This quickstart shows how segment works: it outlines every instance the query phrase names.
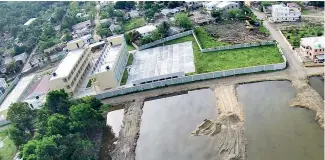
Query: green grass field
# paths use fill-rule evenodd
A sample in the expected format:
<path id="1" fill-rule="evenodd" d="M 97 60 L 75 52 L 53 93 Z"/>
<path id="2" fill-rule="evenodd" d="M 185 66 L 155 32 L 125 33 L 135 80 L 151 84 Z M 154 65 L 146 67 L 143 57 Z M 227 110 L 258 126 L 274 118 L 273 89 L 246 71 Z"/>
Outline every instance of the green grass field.
<path id="1" fill-rule="evenodd" d="M 198 39 L 202 48 L 204 49 L 207 48 L 214 48 L 220 46 L 221 46 L 232 45 L 224 42 L 222 42 L 216 41 L 214 37 L 213 37 L 206 31 L 205 31 L 204 27 L 197 27 L 196 29 L 195 27 L 195 32 Z"/>
<path id="2" fill-rule="evenodd" d="M 132 44 L 128 44 L 127 42 L 127 47 L 128 51 L 136 50 L 136 49 Z"/>
<path id="3" fill-rule="evenodd" d="M 279 52 L 278 48 L 275 46 L 263 46 L 241 49 L 230 50 L 224 51 L 220 51 L 204 53 L 200 52 L 199 48 L 193 36 L 189 35 L 178 39 L 167 42 L 164 44 L 167 45 L 174 44 L 183 42 L 192 41 L 193 43 L 193 48 L 195 61 L 196 73 L 203 73 L 216 71 L 223 70 L 246 67 L 270 64 L 283 62 L 283 59 Z"/>
<path id="4" fill-rule="evenodd" d="M 144 18 L 143 17 L 141 18 L 133 18 L 127 21 L 123 24 L 125 32 L 126 31 L 128 31 L 136 28 L 141 27 L 147 24 L 146 23 L 146 22 Z"/>
<path id="5" fill-rule="evenodd" d="M 121 84 L 119 85 L 125 85 L 127 81 L 128 77 L 128 72 L 126 68 L 125 69 L 123 73 L 122 79 L 121 80 Z M 130 54 L 128 58 L 127 66 L 132 65 L 133 59 L 133 54 Z"/>
<path id="6" fill-rule="evenodd" d="M 0 131 L 0 141 L 2 141 L 3 145 L 0 149 L 0 159 L 2 160 L 6 160 L 13 159 L 14 155 L 15 157 L 16 151 L 17 153 L 16 147 L 13 142 L 9 139 L 7 132 L 7 129 L 5 129 Z"/>

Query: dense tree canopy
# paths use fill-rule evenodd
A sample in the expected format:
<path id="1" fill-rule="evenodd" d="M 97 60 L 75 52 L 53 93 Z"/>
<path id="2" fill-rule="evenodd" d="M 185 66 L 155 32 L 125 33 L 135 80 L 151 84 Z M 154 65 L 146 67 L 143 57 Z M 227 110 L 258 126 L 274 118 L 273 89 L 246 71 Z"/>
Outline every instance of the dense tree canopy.
<path id="1" fill-rule="evenodd" d="M 134 9 L 135 7 L 135 2 L 133 1 L 118 1 L 116 2 L 114 7 L 117 9 Z"/>
<path id="2" fill-rule="evenodd" d="M 188 16 L 186 16 L 188 15 L 184 13 L 180 13 L 175 16 L 175 21 L 176 25 L 177 25 L 185 29 L 191 29 L 192 27 L 192 23 Z"/>
<path id="3" fill-rule="evenodd" d="M 85 97 L 81 99 L 70 100 L 68 94 L 61 90 L 59 91 L 51 91 L 48 95 L 44 107 L 38 110 L 32 110 L 27 103 L 14 103 L 9 108 L 8 117 L 12 122 L 9 132 L 10 137 L 18 147 L 22 148 L 22 158 L 28 160 L 37 160 L 41 159 L 52 160 L 59 160 L 63 159 L 68 160 L 91 160 L 95 159 L 96 154 L 94 142 L 95 135 L 104 127 L 105 121 L 101 114 L 102 112 L 100 109 L 102 105 L 100 101 L 93 97 Z"/>

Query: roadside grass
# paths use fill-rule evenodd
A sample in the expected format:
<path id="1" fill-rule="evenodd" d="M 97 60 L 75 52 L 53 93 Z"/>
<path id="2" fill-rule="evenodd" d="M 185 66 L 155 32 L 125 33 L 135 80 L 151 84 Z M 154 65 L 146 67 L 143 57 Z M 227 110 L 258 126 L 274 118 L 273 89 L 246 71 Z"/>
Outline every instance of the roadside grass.
<path id="1" fill-rule="evenodd" d="M 144 18 L 143 17 L 141 18 L 133 18 L 127 21 L 123 24 L 125 32 L 126 31 L 128 31 L 136 28 L 141 27 L 147 24 L 146 23 L 146 22 Z"/>
<path id="2" fill-rule="evenodd" d="M 270 32 L 262 25 L 261 24 L 258 28 L 258 30 L 262 33 L 266 35 L 270 35 Z"/>
<path id="3" fill-rule="evenodd" d="M 320 25 L 319 26 L 305 25 L 298 29 L 296 29 L 282 30 L 282 32 L 288 41 L 291 45 L 296 47 L 300 46 L 300 39 L 303 38 L 309 37 L 318 36 L 324 35 L 324 27 Z"/>
<path id="4" fill-rule="evenodd" d="M 7 131 L 9 130 L 7 129 L 3 130 L 1 130 L 0 133 L 0 143 L 1 141 L 3 142 L 3 146 L 0 149 L 0 159 L 6 160 L 13 159 L 17 151 L 16 147 L 9 137 Z"/>
<path id="5" fill-rule="evenodd" d="M 128 77 L 128 72 L 126 67 L 125 70 L 124 70 L 120 85 L 125 85 L 127 81 Z M 132 65 L 133 59 L 134 59 L 133 54 L 129 54 L 128 61 L 126 66 L 128 66 Z"/>
<path id="6" fill-rule="evenodd" d="M 132 44 L 128 44 L 127 42 L 127 47 L 128 51 L 136 50 L 136 49 Z"/>
<path id="7" fill-rule="evenodd" d="M 193 47 L 195 65 L 197 74 L 202 73 L 224 70 L 253 66 L 270 64 L 283 62 L 283 59 L 279 52 L 278 48 L 274 45 L 268 46 L 262 46 L 242 49 L 238 49 L 222 51 L 218 51 L 205 53 L 200 52 L 199 48 L 193 36 L 189 35 L 181 38 L 166 42 L 165 45 L 169 45 L 183 42 L 192 41 Z"/>
<path id="8" fill-rule="evenodd" d="M 305 9 L 303 9 L 301 14 L 303 15 L 307 15 L 310 14 L 310 11 Z"/>
<path id="9" fill-rule="evenodd" d="M 219 46 L 223 46 L 230 45 L 229 43 L 224 42 L 216 41 L 214 37 L 213 37 L 206 31 L 204 27 L 199 27 L 195 28 L 195 33 L 200 43 L 200 44 L 203 49 L 208 48 L 214 48 Z"/>

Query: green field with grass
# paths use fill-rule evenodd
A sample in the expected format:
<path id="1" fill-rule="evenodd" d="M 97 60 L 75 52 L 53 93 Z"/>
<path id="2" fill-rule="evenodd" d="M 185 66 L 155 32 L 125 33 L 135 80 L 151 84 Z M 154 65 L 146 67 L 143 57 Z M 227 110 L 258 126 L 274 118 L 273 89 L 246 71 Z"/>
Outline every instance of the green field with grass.
<path id="1" fill-rule="evenodd" d="M 205 53 L 200 52 L 199 48 L 193 36 L 189 35 L 184 37 L 167 42 L 163 45 L 167 45 L 174 44 L 183 42 L 192 41 L 193 43 L 193 49 L 195 61 L 196 73 L 203 73 L 230 69 L 262 65 L 277 63 L 283 62 L 283 59 L 279 52 L 278 47 L 273 45 L 269 46 L 262 46 L 242 49 L 238 49 L 222 51 L 218 51 Z"/>
<path id="2" fill-rule="evenodd" d="M 123 24 L 124 30 L 127 31 L 140 27 L 144 26 L 145 24 L 146 26 L 146 22 L 144 18 L 143 17 L 141 18 L 133 18 L 127 21 Z"/>
<path id="3" fill-rule="evenodd" d="M 127 42 L 127 47 L 128 51 L 136 50 L 136 49 L 132 44 L 128 44 Z"/>
<path id="4" fill-rule="evenodd" d="M 231 44 L 224 42 L 220 42 L 215 40 L 215 38 L 210 35 L 204 28 L 205 27 L 197 27 L 196 29 L 195 27 L 195 32 L 196 36 L 198 39 L 202 48 L 203 49 L 210 48 L 214 48 L 220 46 L 222 46 L 231 45 Z"/>
<path id="5" fill-rule="evenodd" d="M 9 129 L 5 129 L 0 131 L 0 143 L 2 140 L 3 145 L 0 149 L 0 160 L 8 160 L 13 159 L 14 155 L 15 157 L 16 151 L 17 153 L 16 147 L 13 142 L 12 142 L 8 136 L 7 130 Z"/>
<path id="6" fill-rule="evenodd" d="M 121 80 L 121 84 L 119 85 L 125 85 L 127 81 L 128 77 L 128 72 L 126 67 L 123 73 L 122 79 Z M 128 66 L 132 65 L 133 59 L 133 54 L 129 54 L 128 61 L 126 66 Z"/>
<path id="7" fill-rule="evenodd" d="M 324 35 L 324 27 L 320 25 L 318 26 L 309 25 L 305 25 L 298 29 L 294 29 L 294 28 L 286 30 L 282 30 L 283 35 L 285 36 L 288 41 L 292 46 L 299 47 L 300 45 L 300 39 L 303 38 L 309 37 L 320 36 Z"/>

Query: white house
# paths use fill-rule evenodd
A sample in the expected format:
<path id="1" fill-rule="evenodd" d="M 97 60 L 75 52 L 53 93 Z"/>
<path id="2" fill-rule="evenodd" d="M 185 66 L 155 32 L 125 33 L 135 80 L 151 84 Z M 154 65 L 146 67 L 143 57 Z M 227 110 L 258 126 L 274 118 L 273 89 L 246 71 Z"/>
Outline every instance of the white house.
<path id="1" fill-rule="evenodd" d="M 276 22 L 291 21 L 296 21 L 300 19 L 301 13 L 297 8 L 292 8 L 285 6 L 277 4 L 278 5 L 272 5 L 272 20 Z"/>
<path id="2" fill-rule="evenodd" d="M 139 17 L 139 12 L 137 10 L 133 10 L 129 12 L 129 14 L 131 18 L 135 18 Z"/>
<path id="3" fill-rule="evenodd" d="M 233 9 L 239 9 L 239 4 L 235 2 L 227 1 L 225 1 L 220 3 L 216 6 L 218 10 L 222 10 L 227 11 Z"/>
<path id="4" fill-rule="evenodd" d="M 148 26 L 144 26 L 136 29 L 136 31 L 138 31 L 143 37 L 146 36 L 150 35 L 153 31 L 157 29 L 156 26 L 152 25 L 146 25 Z"/>
<path id="5" fill-rule="evenodd" d="M 207 11 L 211 11 L 215 9 L 217 9 L 217 7 L 216 6 L 221 2 L 219 1 L 213 1 L 203 4 L 203 6 Z"/>

